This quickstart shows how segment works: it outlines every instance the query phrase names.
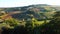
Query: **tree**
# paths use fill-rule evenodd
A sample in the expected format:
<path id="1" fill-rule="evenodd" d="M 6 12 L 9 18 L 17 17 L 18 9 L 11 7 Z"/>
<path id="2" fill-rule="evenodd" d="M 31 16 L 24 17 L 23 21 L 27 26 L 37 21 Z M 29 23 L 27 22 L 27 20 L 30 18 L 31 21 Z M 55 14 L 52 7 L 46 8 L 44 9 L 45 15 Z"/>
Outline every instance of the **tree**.
<path id="1" fill-rule="evenodd" d="M 5 24 L 11 26 L 7 28 L 13 28 L 18 25 L 19 21 L 13 18 L 10 19 L 4 21 L 4 23 L 7 23 Z"/>
<path id="2" fill-rule="evenodd" d="M 60 11 L 58 12 L 56 12 L 53 19 L 48 23 L 44 25 L 40 26 L 42 34 L 43 33 L 48 34 L 55 34 L 53 33 L 58 34 L 60 33 Z M 42 32 L 42 31 L 43 31 L 44 32 Z"/>

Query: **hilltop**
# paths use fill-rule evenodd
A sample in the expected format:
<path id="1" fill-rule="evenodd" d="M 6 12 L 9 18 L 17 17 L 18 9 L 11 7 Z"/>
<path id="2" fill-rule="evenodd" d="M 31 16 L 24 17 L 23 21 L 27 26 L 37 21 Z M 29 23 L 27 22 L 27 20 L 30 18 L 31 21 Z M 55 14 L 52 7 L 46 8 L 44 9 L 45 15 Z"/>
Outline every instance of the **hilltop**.
<path id="1" fill-rule="evenodd" d="M 2 10 L 5 11 L 7 13 L 18 11 L 20 11 L 22 13 L 14 14 L 11 15 L 12 17 L 20 20 L 20 19 L 24 19 L 33 18 L 33 17 L 37 19 L 41 20 L 42 19 L 49 19 L 54 17 L 51 17 L 55 14 L 53 13 L 60 10 L 59 7 L 55 6 L 54 7 L 50 5 L 44 4 L 38 4 L 36 5 L 32 5 L 21 7 L 16 7 L 4 8 L 0 8 L 1 12 Z M 31 17 L 31 15 L 32 15 L 32 16 Z M 41 19 L 39 19 L 39 18 L 40 18 Z"/>

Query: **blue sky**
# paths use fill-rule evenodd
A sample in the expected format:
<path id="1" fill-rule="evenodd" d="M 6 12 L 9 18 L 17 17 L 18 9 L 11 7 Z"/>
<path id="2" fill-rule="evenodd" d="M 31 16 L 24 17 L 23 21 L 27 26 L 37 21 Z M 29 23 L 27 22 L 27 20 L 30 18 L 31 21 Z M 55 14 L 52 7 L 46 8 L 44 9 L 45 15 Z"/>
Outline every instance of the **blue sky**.
<path id="1" fill-rule="evenodd" d="M 44 4 L 55 5 L 60 5 L 60 0 L 0 0 L 0 7 L 14 7 L 21 6 L 25 6 L 35 4 Z"/>

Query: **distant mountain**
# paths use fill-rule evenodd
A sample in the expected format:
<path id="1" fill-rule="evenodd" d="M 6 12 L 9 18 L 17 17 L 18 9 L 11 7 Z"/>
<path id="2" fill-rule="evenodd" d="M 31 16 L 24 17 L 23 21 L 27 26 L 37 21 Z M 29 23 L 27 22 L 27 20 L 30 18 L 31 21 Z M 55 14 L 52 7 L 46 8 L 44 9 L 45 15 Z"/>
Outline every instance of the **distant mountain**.
<path id="1" fill-rule="evenodd" d="M 54 6 L 54 7 L 50 5 L 47 5 L 47 4 L 37 4 L 37 5 L 29 5 L 29 6 L 24 6 L 24 7 L 1 8 L 1 10 L 5 11 L 5 12 L 9 13 L 9 12 L 19 11 L 23 13 L 18 13 L 18 14 L 11 15 L 13 18 L 16 18 L 16 19 L 28 19 L 28 18 L 33 18 L 33 17 L 37 19 L 49 19 L 49 18 L 52 18 L 53 15 L 54 15 L 54 12 L 58 11 L 58 8 L 60 8 L 60 7 L 56 7 Z M 33 15 L 32 17 L 31 15 Z M 60 9 L 59 9 L 60 10 Z"/>

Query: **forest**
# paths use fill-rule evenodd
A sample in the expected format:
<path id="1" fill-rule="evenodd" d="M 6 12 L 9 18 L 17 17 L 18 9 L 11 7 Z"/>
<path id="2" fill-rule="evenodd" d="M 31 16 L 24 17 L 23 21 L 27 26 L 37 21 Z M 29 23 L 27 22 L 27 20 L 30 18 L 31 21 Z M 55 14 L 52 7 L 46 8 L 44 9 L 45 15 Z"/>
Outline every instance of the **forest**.
<path id="1" fill-rule="evenodd" d="M 48 5 L 43 6 L 39 5 L 31 5 L 29 6 L 21 7 L 7 8 L 3 8 L 5 9 L 1 8 L 0 11 L 0 34 L 60 34 L 60 10 L 56 9 L 58 7 L 52 7 Z M 21 13 L 18 13 L 19 12 Z"/>

